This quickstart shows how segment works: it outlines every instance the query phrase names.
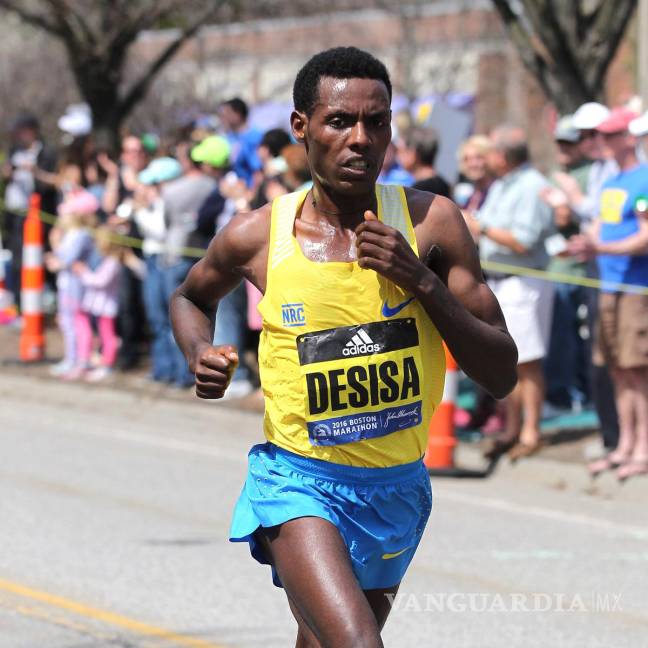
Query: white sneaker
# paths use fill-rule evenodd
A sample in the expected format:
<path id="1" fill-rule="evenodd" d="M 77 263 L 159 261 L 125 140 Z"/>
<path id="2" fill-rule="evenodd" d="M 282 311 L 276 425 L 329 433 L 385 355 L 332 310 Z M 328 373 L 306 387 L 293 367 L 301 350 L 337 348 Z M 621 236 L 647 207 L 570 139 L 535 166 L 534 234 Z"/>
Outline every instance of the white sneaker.
<path id="1" fill-rule="evenodd" d="M 53 376 L 60 376 L 66 373 L 72 369 L 74 365 L 73 363 L 63 360 L 49 367 L 49 374 Z"/>
<path id="2" fill-rule="evenodd" d="M 247 396 L 255 390 L 251 382 L 247 380 L 234 380 L 228 387 L 222 399 L 219 400 L 225 400 L 238 399 Z"/>
<path id="3" fill-rule="evenodd" d="M 544 402 L 542 409 L 542 419 L 551 419 L 570 414 L 572 413 L 571 407 L 567 408 L 559 407 L 555 406 L 549 402 Z"/>
<path id="4" fill-rule="evenodd" d="M 99 366 L 89 371 L 85 374 L 84 379 L 87 382 L 99 382 L 104 380 L 109 377 L 112 373 L 112 368 L 104 366 Z"/>

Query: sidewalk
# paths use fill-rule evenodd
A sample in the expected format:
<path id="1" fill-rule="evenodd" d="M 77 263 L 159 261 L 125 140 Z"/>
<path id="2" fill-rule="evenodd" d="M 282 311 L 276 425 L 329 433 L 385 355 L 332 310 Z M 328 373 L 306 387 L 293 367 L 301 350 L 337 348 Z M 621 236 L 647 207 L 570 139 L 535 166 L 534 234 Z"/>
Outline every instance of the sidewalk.
<path id="1" fill-rule="evenodd" d="M 618 485 L 613 475 L 603 475 L 595 482 L 589 479 L 584 467 L 587 451 L 598 443 L 598 431 L 587 426 L 588 416 L 562 417 L 545 421 L 543 425 L 545 446 L 535 455 L 512 466 L 506 458 L 500 461 L 493 474 L 514 476 L 518 474 L 556 490 L 575 489 L 585 494 L 612 497 L 620 490 L 636 492 L 645 500 L 648 479 L 637 478 L 624 485 Z M 144 401 L 151 405 L 157 401 L 176 401 L 205 408 L 205 402 L 197 400 L 192 389 L 179 390 L 147 380 L 148 368 L 144 359 L 142 366 L 133 371 L 123 373 L 117 372 L 103 383 L 90 384 L 77 382 L 69 386 L 85 390 L 108 389 L 139 394 Z M 36 378 L 44 384 L 62 381 L 49 375 L 50 364 L 59 359 L 61 352 L 61 341 L 58 329 L 47 328 L 47 362 L 30 365 L 23 365 L 17 361 L 20 332 L 17 328 L 10 326 L 0 326 L 0 364 L 3 372 Z M 456 462 L 460 467 L 484 469 L 486 464 L 481 456 L 483 441 L 464 441 L 457 444 Z M 223 407 L 262 413 L 264 404 L 257 394 L 242 399 L 223 402 L 209 402 L 216 409 Z"/>
<path id="2" fill-rule="evenodd" d="M 65 382 L 61 378 L 50 376 L 49 368 L 62 357 L 62 339 L 58 329 L 50 326 L 46 330 L 46 358 L 44 362 L 29 364 L 24 364 L 19 361 L 19 346 L 20 330 L 14 325 L 0 326 L 0 371 L 35 377 L 46 382 Z M 152 381 L 147 378 L 149 371 L 148 357 L 143 357 L 139 366 L 126 372 L 117 371 L 102 382 L 90 384 L 79 381 L 73 383 L 89 390 L 107 388 L 141 394 L 142 398 L 151 401 L 159 400 L 189 402 L 195 402 L 199 405 L 205 405 L 196 399 L 193 389 L 181 389 Z M 263 403 L 259 395 L 254 393 L 244 398 L 218 403 L 218 407 L 226 407 L 261 413 L 263 412 Z"/>

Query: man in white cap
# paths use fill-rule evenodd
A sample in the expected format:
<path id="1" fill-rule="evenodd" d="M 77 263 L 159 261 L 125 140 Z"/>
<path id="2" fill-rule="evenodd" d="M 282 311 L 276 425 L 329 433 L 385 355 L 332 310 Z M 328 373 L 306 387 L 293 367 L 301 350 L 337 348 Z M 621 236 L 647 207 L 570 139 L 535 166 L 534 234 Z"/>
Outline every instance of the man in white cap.
<path id="1" fill-rule="evenodd" d="M 592 160 L 593 164 L 590 169 L 586 193 L 580 195 L 568 192 L 574 209 L 582 221 L 589 221 L 597 217 L 600 201 L 600 194 L 603 183 L 610 177 L 618 171 L 617 165 L 597 129 L 600 124 L 609 116 L 610 110 L 604 105 L 594 102 L 588 102 L 579 107 L 575 112 L 572 118 L 572 126 L 580 131 L 581 150 L 585 158 Z M 568 187 L 562 187 L 567 191 Z"/>

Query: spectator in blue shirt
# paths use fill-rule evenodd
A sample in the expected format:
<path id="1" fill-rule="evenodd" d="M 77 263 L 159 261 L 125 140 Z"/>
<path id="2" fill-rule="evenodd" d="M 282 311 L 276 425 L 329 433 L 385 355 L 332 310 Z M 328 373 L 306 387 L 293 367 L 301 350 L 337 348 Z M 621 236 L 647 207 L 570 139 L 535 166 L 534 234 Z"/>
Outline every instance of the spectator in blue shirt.
<path id="1" fill-rule="evenodd" d="M 241 99 L 236 97 L 222 103 L 219 108 L 219 113 L 231 151 L 230 157 L 233 171 L 243 180 L 249 188 L 254 188 L 262 181 L 262 163 L 257 154 L 257 149 L 264 133 L 248 125 L 248 105 Z"/>
<path id="2" fill-rule="evenodd" d="M 639 163 L 636 152 L 636 138 L 627 131 L 636 114 L 624 108 L 616 108 L 598 128 L 618 165 L 619 172 L 607 180 L 603 186 L 600 199 L 599 217 L 590 233 L 591 241 L 584 246 L 597 253 L 600 277 L 603 283 L 599 299 L 599 320 L 595 337 L 594 363 L 607 365 L 610 370 L 615 389 L 620 432 L 617 448 L 600 460 L 589 465 L 590 474 L 595 475 L 605 470 L 617 468 L 617 478 L 622 481 L 630 477 L 648 473 L 648 295 L 641 291 L 628 291 L 617 284 L 630 284 L 648 288 L 648 242 L 646 220 L 648 188 L 648 165 Z M 571 252 L 579 252 L 578 246 L 572 242 Z"/>

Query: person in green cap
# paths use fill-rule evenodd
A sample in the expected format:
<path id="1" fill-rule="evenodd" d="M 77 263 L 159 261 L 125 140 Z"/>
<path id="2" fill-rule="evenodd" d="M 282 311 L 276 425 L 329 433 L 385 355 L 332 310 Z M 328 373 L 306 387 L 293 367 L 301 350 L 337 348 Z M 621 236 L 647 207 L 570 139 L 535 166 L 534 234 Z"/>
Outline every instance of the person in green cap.
<path id="1" fill-rule="evenodd" d="M 189 240 L 191 246 L 206 248 L 216 232 L 223 228 L 237 211 L 237 199 L 248 193 L 245 181 L 231 174 L 230 143 L 223 137 L 215 135 L 206 138 L 192 150 L 192 160 L 201 162 L 203 171 L 218 181 L 218 185 L 209 195 L 199 210 L 196 228 Z M 245 348 L 247 321 L 247 297 L 245 283 L 241 284 L 222 299 L 217 313 L 214 334 L 214 346 L 230 343 L 241 349 Z M 239 398 L 249 395 L 253 390 L 250 368 L 241 360 L 234 372 L 226 398 Z"/>
<path id="2" fill-rule="evenodd" d="M 188 152 L 183 159 L 179 160 L 185 169 L 185 173 L 180 177 L 168 183 L 162 188 L 161 195 L 164 204 L 165 220 L 167 227 L 164 252 L 161 259 L 165 297 L 168 302 L 176 289 L 184 280 L 197 258 L 185 255 L 185 248 L 189 246 L 190 238 L 197 226 L 198 211 L 212 191 L 217 188 L 217 181 L 205 169 L 206 159 L 213 161 L 215 157 L 206 155 L 213 152 L 209 144 L 200 143 Z M 172 379 L 174 385 L 179 388 L 193 386 L 194 376 L 190 372 L 186 361 L 179 348 L 174 344 L 172 355 L 173 362 Z M 178 148 L 179 156 L 183 149 Z"/>

